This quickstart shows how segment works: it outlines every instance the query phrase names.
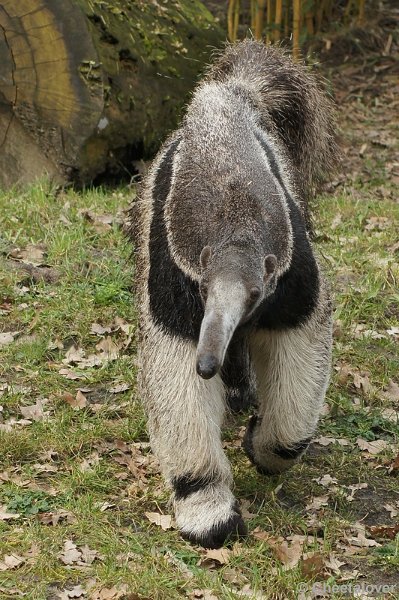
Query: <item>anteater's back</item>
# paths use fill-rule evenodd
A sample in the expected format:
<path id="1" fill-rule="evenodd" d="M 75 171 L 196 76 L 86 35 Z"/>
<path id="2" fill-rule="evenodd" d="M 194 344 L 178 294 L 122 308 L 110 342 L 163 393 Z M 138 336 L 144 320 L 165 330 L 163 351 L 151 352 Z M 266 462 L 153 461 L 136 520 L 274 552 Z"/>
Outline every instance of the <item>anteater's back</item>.
<path id="1" fill-rule="evenodd" d="M 294 61 L 281 48 L 268 46 L 256 41 L 247 40 L 237 44 L 228 46 L 210 68 L 206 80 L 238 86 L 249 98 L 261 115 L 263 128 L 268 129 L 273 128 L 287 150 L 294 165 L 299 172 L 297 178 L 305 197 L 309 197 L 326 174 L 330 173 L 336 161 L 338 152 L 336 137 L 335 112 L 322 83 L 305 65 Z"/>

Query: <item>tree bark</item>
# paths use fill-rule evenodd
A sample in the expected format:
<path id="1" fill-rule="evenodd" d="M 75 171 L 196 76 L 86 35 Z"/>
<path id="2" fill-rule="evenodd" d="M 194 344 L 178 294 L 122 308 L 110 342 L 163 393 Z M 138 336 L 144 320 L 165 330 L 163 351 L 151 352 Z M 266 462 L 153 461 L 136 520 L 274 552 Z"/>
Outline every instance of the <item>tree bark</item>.
<path id="1" fill-rule="evenodd" d="M 33 0 L 0 0 L 0 185 L 7 186 L 20 181 L 29 181 L 46 173 L 57 181 L 76 181 L 82 184 L 89 183 L 105 173 L 114 172 L 116 176 L 134 172 L 132 161 L 150 156 L 157 148 L 168 132 L 175 127 L 183 105 L 212 48 L 220 44 L 224 35 L 200 0 L 176 0 L 165 3 L 160 0 Z"/>

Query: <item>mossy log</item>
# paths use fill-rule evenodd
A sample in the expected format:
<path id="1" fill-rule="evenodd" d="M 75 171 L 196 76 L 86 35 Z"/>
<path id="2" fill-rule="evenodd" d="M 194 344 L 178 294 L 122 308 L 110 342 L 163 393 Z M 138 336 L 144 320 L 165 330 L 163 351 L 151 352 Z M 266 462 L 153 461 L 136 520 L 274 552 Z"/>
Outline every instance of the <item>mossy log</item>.
<path id="1" fill-rule="evenodd" d="M 61 0 L 0 0 L 0 185 L 7 186 L 19 181 L 29 181 L 46 173 L 58 181 L 75 181 L 88 184 L 105 173 L 133 172 L 132 161 L 150 156 L 171 129 L 175 126 L 182 107 L 213 47 L 220 45 L 224 35 L 200 0 Z"/>

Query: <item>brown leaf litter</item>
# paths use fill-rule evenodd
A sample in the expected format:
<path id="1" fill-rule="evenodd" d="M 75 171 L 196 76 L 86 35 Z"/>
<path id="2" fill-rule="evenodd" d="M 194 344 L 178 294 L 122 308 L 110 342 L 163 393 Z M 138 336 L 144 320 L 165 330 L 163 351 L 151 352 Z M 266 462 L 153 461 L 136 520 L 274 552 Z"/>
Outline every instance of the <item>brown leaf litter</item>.
<path id="1" fill-rule="evenodd" d="M 79 547 L 71 540 L 66 540 L 63 545 L 63 549 L 58 555 L 59 559 L 69 568 L 79 568 L 84 569 L 89 567 L 95 560 L 99 560 L 102 558 L 96 550 L 91 550 L 86 543 L 86 545 Z"/>

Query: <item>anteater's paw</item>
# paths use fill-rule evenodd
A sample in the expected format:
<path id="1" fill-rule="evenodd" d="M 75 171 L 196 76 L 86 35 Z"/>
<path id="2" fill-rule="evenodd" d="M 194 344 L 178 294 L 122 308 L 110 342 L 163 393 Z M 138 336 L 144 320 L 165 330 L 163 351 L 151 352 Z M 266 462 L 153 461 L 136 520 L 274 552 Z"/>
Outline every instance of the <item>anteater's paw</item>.
<path id="1" fill-rule="evenodd" d="M 231 412 L 235 414 L 242 413 L 248 411 L 251 407 L 253 408 L 256 404 L 256 396 L 250 388 L 246 387 L 236 387 L 232 388 L 228 388 L 226 399 L 227 405 Z"/>
<path id="2" fill-rule="evenodd" d="M 192 543 L 197 544 L 205 548 L 217 549 L 221 547 L 225 544 L 229 544 L 247 535 L 247 528 L 240 513 L 231 510 L 230 516 L 224 521 L 216 522 L 202 530 L 198 527 L 193 528 L 187 527 L 181 529 L 181 536 Z"/>
<path id="3" fill-rule="evenodd" d="M 261 420 L 256 416 L 252 416 L 249 421 L 243 440 L 243 447 L 248 457 L 255 466 L 260 474 L 267 475 L 274 475 L 279 474 L 287 470 L 297 463 L 306 450 L 310 442 L 310 438 L 304 440 L 293 444 L 289 447 L 285 447 L 282 445 L 276 445 L 272 448 L 264 446 L 259 438 L 256 434 Z"/>
<path id="4" fill-rule="evenodd" d="M 183 499 L 175 500 L 175 515 L 177 525 L 181 532 L 183 538 L 207 548 L 219 548 L 225 544 L 247 535 L 247 529 L 243 519 L 237 502 L 229 489 L 223 486 L 209 486 L 205 489 L 197 491 Z"/>

